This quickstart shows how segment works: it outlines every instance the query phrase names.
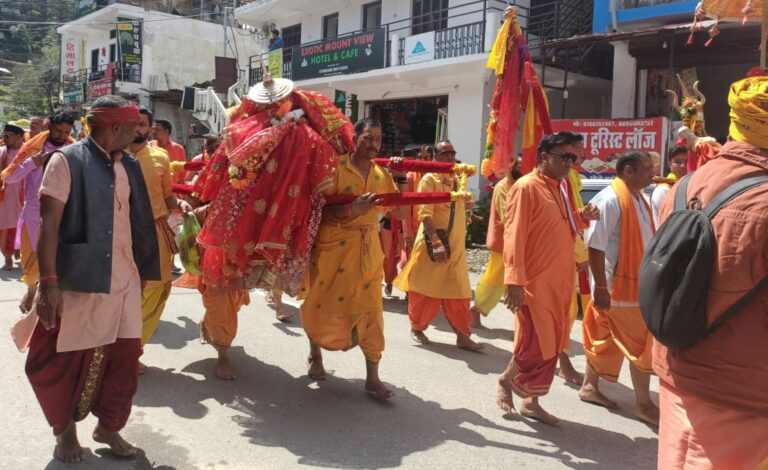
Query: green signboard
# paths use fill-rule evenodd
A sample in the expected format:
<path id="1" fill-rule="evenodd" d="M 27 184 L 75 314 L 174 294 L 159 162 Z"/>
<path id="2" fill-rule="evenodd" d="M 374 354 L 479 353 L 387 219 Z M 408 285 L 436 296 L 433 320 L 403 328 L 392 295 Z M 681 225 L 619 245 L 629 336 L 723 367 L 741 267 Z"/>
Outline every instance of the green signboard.
<path id="1" fill-rule="evenodd" d="M 384 67 L 386 40 L 384 29 L 378 29 L 373 31 L 358 33 L 339 38 L 294 47 L 292 55 L 292 80 L 299 80 L 345 74 L 357 73 Z"/>
<path id="2" fill-rule="evenodd" d="M 334 103 L 336 107 L 343 111 L 347 118 L 353 123 L 357 122 L 358 118 L 358 100 L 357 95 L 346 92 L 340 90 L 336 90 L 335 95 Z"/>
<path id="3" fill-rule="evenodd" d="M 97 10 L 98 8 L 96 0 L 74 0 L 74 18 L 78 18 L 86 15 Z"/>
<path id="4" fill-rule="evenodd" d="M 140 20 L 122 17 L 117 17 L 118 50 L 121 62 L 123 66 L 130 65 L 138 65 L 142 64 L 142 21 Z"/>

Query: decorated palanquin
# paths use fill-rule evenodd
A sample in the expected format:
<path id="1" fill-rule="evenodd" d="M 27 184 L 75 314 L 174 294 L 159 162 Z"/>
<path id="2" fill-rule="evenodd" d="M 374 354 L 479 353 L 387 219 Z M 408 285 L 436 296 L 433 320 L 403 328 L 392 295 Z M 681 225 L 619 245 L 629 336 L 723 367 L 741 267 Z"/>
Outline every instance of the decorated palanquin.
<path id="1" fill-rule="evenodd" d="M 209 286 L 243 288 L 280 288 L 292 296 L 298 292 L 322 214 L 324 202 L 322 191 L 332 184 L 339 155 L 350 153 L 353 147 L 353 127 L 347 118 L 326 98 L 320 94 L 295 88 L 290 80 L 276 79 L 257 85 L 231 114 L 229 125 L 223 131 L 222 144 L 202 171 L 193 189 L 193 195 L 204 202 L 210 202 L 205 223 L 197 241 L 204 247 L 202 271 L 204 283 Z"/>

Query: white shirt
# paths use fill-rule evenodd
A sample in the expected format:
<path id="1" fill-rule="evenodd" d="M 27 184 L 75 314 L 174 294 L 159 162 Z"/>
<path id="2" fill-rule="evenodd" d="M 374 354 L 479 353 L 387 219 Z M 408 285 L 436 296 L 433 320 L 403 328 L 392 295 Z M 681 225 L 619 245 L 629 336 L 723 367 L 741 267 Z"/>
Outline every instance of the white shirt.
<path id="1" fill-rule="evenodd" d="M 600 210 L 600 220 L 591 222 L 590 226 L 585 232 L 585 242 L 588 247 L 605 252 L 605 264 L 607 287 L 612 292 L 613 277 L 619 258 L 619 252 L 621 233 L 621 211 L 618 198 L 613 188 L 609 185 L 598 193 L 590 202 Z M 647 247 L 653 235 L 653 224 L 650 216 L 646 210 L 643 200 L 647 203 L 647 197 L 641 193 L 634 195 L 635 208 L 641 232 L 643 247 Z M 626 307 L 638 305 L 637 303 L 613 301 L 613 305 Z M 592 292 L 594 296 L 594 277 L 591 281 Z"/>
<path id="2" fill-rule="evenodd" d="M 653 213 L 654 223 L 658 228 L 659 222 L 659 211 L 662 203 L 664 199 L 669 192 L 671 188 L 668 184 L 662 184 L 661 185 L 657 185 L 652 194 L 651 198 L 651 202 Z"/>

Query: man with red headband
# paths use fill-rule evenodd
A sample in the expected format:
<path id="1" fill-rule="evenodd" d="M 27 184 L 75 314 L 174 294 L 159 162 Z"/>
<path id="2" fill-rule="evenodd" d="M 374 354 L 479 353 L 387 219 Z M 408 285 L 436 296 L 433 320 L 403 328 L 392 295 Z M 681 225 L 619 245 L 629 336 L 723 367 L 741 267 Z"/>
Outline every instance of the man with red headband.
<path id="1" fill-rule="evenodd" d="M 55 457 L 65 462 L 83 461 L 84 453 L 77 439 L 76 424 L 91 412 L 100 420 L 93 433 L 94 440 L 108 445 L 113 454 L 125 457 L 134 455 L 137 450 L 118 434 L 128 421 L 138 380 L 138 360 L 141 353 L 141 286 L 143 281 L 159 280 L 158 245 L 150 201 L 139 162 L 121 151 L 134 140 L 140 116 L 137 108 L 115 95 L 98 98 L 87 117 L 92 133 L 87 139 L 62 149 L 51 156 L 43 177 L 41 189 L 41 229 L 38 250 L 40 270 L 39 289 L 31 315 L 37 315 L 38 321 L 30 340 L 26 369 L 27 376 L 56 438 Z"/>

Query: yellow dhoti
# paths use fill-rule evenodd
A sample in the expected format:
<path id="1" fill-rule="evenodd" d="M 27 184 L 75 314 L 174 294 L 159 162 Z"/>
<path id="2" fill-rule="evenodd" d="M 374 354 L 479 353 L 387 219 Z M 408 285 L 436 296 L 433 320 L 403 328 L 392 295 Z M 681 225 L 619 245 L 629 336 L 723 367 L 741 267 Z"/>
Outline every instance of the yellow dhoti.
<path id="1" fill-rule="evenodd" d="M 35 287 L 38 281 L 39 277 L 38 257 L 35 249 L 32 247 L 26 225 L 22 225 L 21 242 L 20 251 L 22 272 L 21 281 L 29 288 Z"/>
<path id="2" fill-rule="evenodd" d="M 171 281 L 164 282 L 158 281 L 148 281 L 142 292 L 142 346 L 146 344 L 153 334 L 158 325 L 167 300 L 170 294 L 172 285 Z"/>
<path id="3" fill-rule="evenodd" d="M 504 294 L 505 290 L 504 281 L 504 268 L 503 255 L 499 252 L 491 251 L 488 264 L 475 289 L 475 307 L 482 315 L 487 316 L 493 308 L 497 305 Z"/>
<path id="4" fill-rule="evenodd" d="M 583 341 L 585 354 L 590 365 L 600 377 L 613 382 L 617 381 L 624 357 L 631 361 L 632 365 L 641 371 L 647 373 L 652 373 L 652 338 L 646 326 L 638 306 L 626 307 L 612 306 L 610 310 L 605 312 L 598 312 L 590 302 L 585 312 L 583 322 Z"/>
<path id="5" fill-rule="evenodd" d="M 163 219 L 157 219 L 155 224 L 158 243 L 161 279 L 160 281 L 148 281 L 142 292 L 142 345 L 146 344 L 154 332 L 158 324 L 166 303 L 171 291 L 172 283 L 171 262 L 175 246 L 172 238 L 168 232 L 167 222 Z"/>

